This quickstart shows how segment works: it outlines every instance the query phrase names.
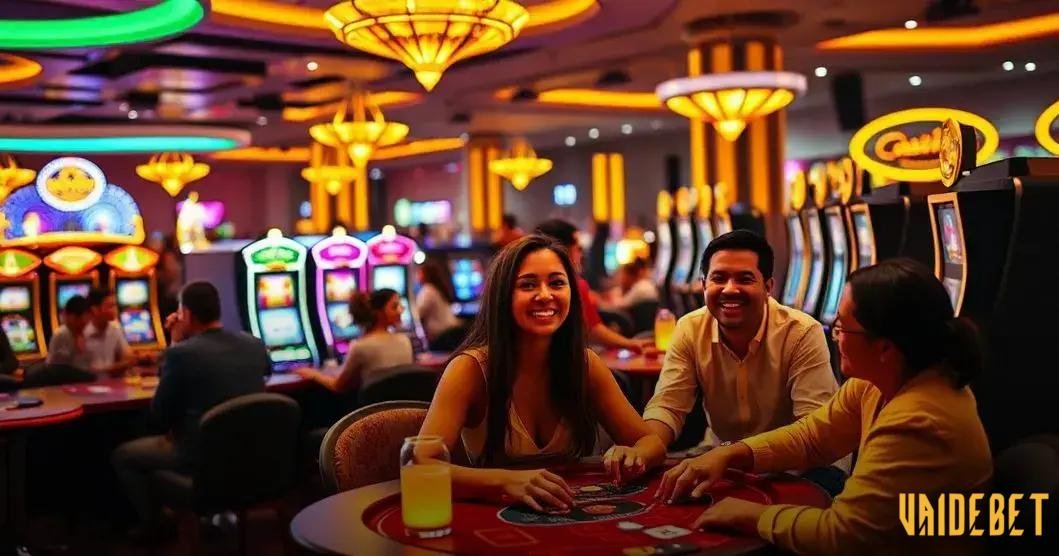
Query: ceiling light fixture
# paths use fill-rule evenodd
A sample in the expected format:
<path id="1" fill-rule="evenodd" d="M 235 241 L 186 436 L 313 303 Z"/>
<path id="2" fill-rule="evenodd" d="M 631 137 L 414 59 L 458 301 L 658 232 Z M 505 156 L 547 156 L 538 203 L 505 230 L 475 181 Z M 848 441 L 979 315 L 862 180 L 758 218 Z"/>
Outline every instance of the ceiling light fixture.
<path id="1" fill-rule="evenodd" d="M 78 18 L 58 19 L 0 19 L 0 48 L 15 49 L 37 49 L 78 48 L 137 43 L 155 40 L 180 33 L 194 27 L 206 16 L 206 8 L 201 0 L 161 0 L 152 6 L 123 13 Z"/>
<path id="2" fill-rule="evenodd" d="M 1032 72 L 1036 70 L 1037 68 L 1036 64 L 1033 62 L 1027 62 L 1024 66 L 1025 70 L 1028 72 Z"/>
<path id="3" fill-rule="evenodd" d="M 16 160 L 11 155 L 4 155 L 0 160 L 0 202 L 4 199 L 14 190 L 32 182 L 36 176 L 36 172 L 33 170 L 19 167 Z"/>
<path id="4" fill-rule="evenodd" d="M 728 141 L 735 141 L 743 131 L 748 121 L 768 115 L 789 105 L 798 94 L 804 93 L 806 86 L 805 76 L 790 72 L 768 71 L 730 72 L 674 79 L 664 82 L 657 87 L 656 93 L 671 110 L 688 118 L 712 123 L 716 130 Z"/>
<path id="5" fill-rule="evenodd" d="M 818 77 L 822 78 L 827 76 L 828 72 L 827 68 L 822 66 L 820 66 L 815 68 L 814 73 L 816 77 Z"/>
<path id="6" fill-rule="evenodd" d="M 597 128 L 591 128 L 588 132 L 588 136 L 592 139 L 598 139 L 600 135 L 599 129 Z"/>
<path id="7" fill-rule="evenodd" d="M 815 47 L 820 50 L 857 50 L 870 51 L 903 50 L 929 51 L 959 49 L 979 49 L 997 45 L 1036 39 L 1059 34 L 1059 12 L 1042 15 L 978 25 L 930 27 L 909 30 L 902 28 L 890 28 L 863 32 L 818 42 Z"/>
<path id="8" fill-rule="evenodd" d="M 564 142 L 567 147 L 574 147 L 576 144 L 576 138 L 573 136 L 567 136 Z"/>
<path id="9" fill-rule="evenodd" d="M 625 135 L 629 135 L 633 133 L 633 126 L 630 124 L 626 123 L 621 125 L 621 133 Z"/>
<path id="10" fill-rule="evenodd" d="M 209 165 L 199 162 L 195 162 L 191 155 L 184 153 L 167 152 L 152 156 L 148 163 L 136 166 L 136 173 L 143 179 L 160 184 L 171 197 L 176 197 L 187 183 L 200 179 L 209 174 L 210 169 Z"/>
<path id="11" fill-rule="evenodd" d="M 913 75 L 908 78 L 909 83 L 916 88 L 922 84 L 922 78 L 918 75 Z"/>
<path id="12" fill-rule="evenodd" d="M 1005 71 L 1012 71 L 1014 68 L 1014 63 L 1011 61 L 1007 61 L 1003 62 L 1002 67 Z"/>
<path id="13" fill-rule="evenodd" d="M 26 85 L 42 73 L 43 69 L 41 65 L 35 61 L 24 57 L 0 52 L 0 85 L 7 87 L 12 87 Z"/>
<path id="14" fill-rule="evenodd" d="M 139 114 L 137 110 L 129 110 L 127 114 L 127 116 L 130 120 L 134 120 L 138 118 Z"/>
<path id="15" fill-rule="evenodd" d="M 493 51 L 513 41 L 530 18 L 527 10 L 518 3 L 511 0 L 462 0 L 455 2 L 444 0 L 349 0 L 334 5 L 325 12 L 325 20 L 338 39 L 355 49 L 402 62 L 415 73 L 416 78 L 427 91 L 433 90 L 444 72 L 455 62 Z"/>
<path id="16" fill-rule="evenodd" d="M 386 120 L 381 110 L 372 101 L 369 94 L 358 91 L 351 95 L 348 103 L 343 103 L 331 122 L 311 126 L 309 131 L 312 138 L 326 146 L 346 148 L 355 168 L 364 168 L 377 148 L 397 144 L 407 136 L 409 128 L 406 124 Z"/>
<path id="17" fill-rule="evenodd" d="M 916 29 L 918 27 L 918 23 L 917 21 L 913 19 L 909 19 L 904 22 L 904 25 L 905 29 L 910 30 Z"/>
<path id="18" fill-rule="evenodd" d="M 233 149 L 249 144 L 252 134 L 242 129 L 214 126 L 195 126 L 161 125 L 147 123 L 140 125 L 52 125 L 46 126 L 0 125 L 0 152 L 67 153 L 149 153 L 173 151 L 182 152 L 197 152 Z"/>
<path id="19" fill-rule="evenodd" d="M 315 72 L 318 68 L 319 70 L 319 66 L 318 62 L 310 60 L 311 61 L 308 61 L 306 65 L 306 69 L 310 72 Z"/>
<path id="20" fill-rule="evenodd" d="M 521 138 L 515 140 L 505 157 L 496 159 L 489 163 L 490 171 L 509 180 L 516 190 L 522 191 L 527 187 L 530 181 L 550 171 L 553 165 L 551 160 L 537 157 L 535 152 L 526 140 Z"/>

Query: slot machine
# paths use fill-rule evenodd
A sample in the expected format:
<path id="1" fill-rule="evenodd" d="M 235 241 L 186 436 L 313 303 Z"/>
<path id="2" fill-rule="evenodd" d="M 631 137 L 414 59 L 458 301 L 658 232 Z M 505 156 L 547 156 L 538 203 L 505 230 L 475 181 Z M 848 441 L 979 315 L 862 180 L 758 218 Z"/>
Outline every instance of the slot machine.
<path id="1" fill-rule="evenodd" d="M 676 233 L 673 268 L 670 278 L 670 304 L 681 314 L 688 313 L 691 309 L 687 304 L 687 298 L 690 294 L 690 283 L 694 275 L 693 267 L 694 263 L 694 246 L 695 234 L 691 216 L 692 204 L 692 197 L 691 190 L 687 187 L 681 187 L 676 190 L 674 206 L 676 211 L 675 227 Z"/>
<path id="2" fill-rule="evenodd" d="M 852 256 L 855 246 L 852 232 L 848 224 L 848 204 L 852 198 L 855 187 L 855 173 L 852 160 L 847 157 L 837 162 L 828 162 L 826 166 L 827 181 L 831 194 L 830 204 L 824 208 L 824 216 L 829 237 L 830 252 L 828 258 L 830 262 L 822 307 L 820 311 L 819 320 L 826 328 L 830 328 L 837 316 L 839 301 L 849 274 L 855 267 L 856 262 Z"/>
<path id="3" fill-rule="evenodd" d="M 451 253 L 448 262 L 453 286 L 455 313 L 461 317 L 472 317 L 478 313 L 485 282 L 485 261 L 481 258 L 468 253 Z"/>
<path id="4" fill-rule="evenodd" d="M 32 253 L 24 250 L 11 248 L 0 251 L 0 324 L 9 341 L 12 350 L 20 362 L 28 362 L 41 359 L 46 355 L 47 349 L 44 339 L 41 312 L 40 277 L 36 270 L 41 265 L 41 259 Z"/>
<path id="5" fill-rule="evenodd" d="M 50 323 L 52 333 L 62 325 L 62 312 L 68 300 L 76 295 L 87 297 L 91 289 L 98 286 L 100 282 L 100 273 L 98 268 L 103 261 L 102 256 L 96 251 L 80 246 L 68 246 L 59 249 L 44 257 L 43 262 L 51 271 L 48 276 L 48 290 Z"/>
<path id="6" fill-rule="evenodd" d="M 138 351 L 150 351 L 165 348 L 165 340 L 158 303 L 155 270 L 159 255 L 153 251 L 139 246 L 124 246 L 109 252 L 104 258 L 109 268 L 109 289 L 114 292 L 117 306 L 118 321 L 131 348 Z"/>
<path id="7" fill-rule="evenodd" d="M 708 185 L 701 185 L 694 188 L 694 233 L 692 272 L 689 278 L 689 292 L 685 298 L 687 307 L 691 310 L 700 308 L 704 303 L 701 279 L 703 275 L 701 269 L 703 252 L 715 236 L 712 219 L 713 203 L 713 191 Z"/>
<path id="8" fill-rule="evenodd" d="M 657 206 L 658 224 L 656 237 L 655 268 L 655 280 L 661 294 L 661 301 L 670 307 L 671 292 L 669 286 L 674 258 L 673 253 L 673 238 L 675 225 L 673 221 L 673 196 L 667 191 L 660 191 L 657 200 Z"/>
<path id="9" fill-rule="evenodd" d="M 252 333 L 265 343 L 276 371 L 287 371 L 299 366 L 317 366 L 320 361 L 317 345 L 309 319 L 306 280 L 307 249 L 300 243 L 284 236 L 278 229 L 271 229 L 265 237 L 246 246 L 241 252 L 245 273 L 245 287 L 242 298 L 245 315 Z"/>
<path id="10" fill-rule="evenodd" d="M 406 334 L 411 338 L 416 352 L 422 351 L 425 345 L 425 336 L 411 300 L 414 294 L 414 279 L 413 270 L 418 246 L 411 238 L 397 234 L 393 226 L 386 225 L 381 233 L 367 240 L 367 258 L 370 289 L 375 290 L 387 288 L 397 291 L 404 309 L 399 331 Z"/>
<path id="11" fill-rule="evenodd" d="M 809 242 L 805 222 L 801 216 L 801 212 L 805 205 L 807 198 L 807 186 L 804 171 L 798 171 L 793 175 L 790 185 L 790 209 L 785 218 L 788 236 L 788 251 L 789 257 L 782 299 L 783 304 L 792 307 L 803 307 L 808 286 L 811 263 L 810 254 L 806 247 Z"/>
<path id="12" fill-rule="evenodd" d="M 975 322 L 986 343 L 986 364 L 982 376 L 972 384 L 992 449 L 1000 450 L 1031 434 L 1059 434 L 1059 404 L 1055 403 L 1054 377 L 1046 363 L 1054 357 L 1054 328 L 1042 323 L 1059 308 L 1059 298 L 1047 291 L 1047 285 L 1059 282 L 1059 257 L 1055 257 L 1055 238 L 1059 236 L 1059 158 L 1010 158 L 982 166 L 963 176 L 975 157 L 975 132 L 949 121 L 943 127 L 941 142 L 942 176 L 950 191 L 928 197 L 933 235 L 935 274 L 948 292 L 957 314 Z"/>
<path id="13" fill-rule="evenodd" d="M 801 307 L 802 311 L 815 317 L 819 314 L 822 305 L 820 300 L 823 296 L 828 262 L 828 248 L 821 211 L 827 194 L 825 181 L 819 178 L 815 179 L 811 173 L 808 191 L 812 194 L 807 196 L 807 202 L 801 213 L 802 224 L 806 231 L 806 236 L 808 240 L 809 262 L 808 280 L 806 286 L 805 297 Z"/>
<path id="14" fill-rule="evenodd" d="M 731 199 L 728 186 L 725 182 L 719 182 L 713 188 L 713 204 L 714 214 L 713 218 L 714 230 L 718 236 L 731 232 L 733 228 L 732 220 L 730 210 Z"/>
<path id="15" fill-rule="evenodd" d="M 336 359 L 344 358 L 352 341 L 364 333 L 353 321 L 349 309 L 349 300 L 354 292 L 366 289 L 366 274 L 367 247 L 364 242 L 347 234 L 344 228 L 336 227 L 332 235 L 319 240 L 310 249 L 314 278 L 314 293 L 312 297 L 326 347 Z"/>

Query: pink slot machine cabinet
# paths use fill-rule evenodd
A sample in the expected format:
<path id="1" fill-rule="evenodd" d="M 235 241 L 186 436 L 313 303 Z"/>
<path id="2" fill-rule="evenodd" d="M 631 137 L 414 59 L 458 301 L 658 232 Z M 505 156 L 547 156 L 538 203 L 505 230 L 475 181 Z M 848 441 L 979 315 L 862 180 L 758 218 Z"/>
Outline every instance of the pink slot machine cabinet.
<path id="1" fill-rule="evenodd" d="M 347 234 L 345 228 L 337 227 L 332 234 L 313 245 L 310 251 L 314 269 L 314 301 L 326 349 L 337 359 L 342 359 L 348 351 L 350 342 L 363 334 L 363 330 L 353 323 L 349 310 L 349 300 L 354 291 L 367 289 L 366 270 L 368 247 L 364 242 Z"/>
<path id="2" fill-rule="evenodd" d="M 423 330 L 411 301 L 414 295 L 414 273 L 415 257 L 418 250 L 416 242 L 410 238 L 397 234 L 393 227 L 388 225 L 384 227 L 381 233 L 366 240 L 369 290 L 388 288 L 397 291 L 404 309 L 400 331 L 409 335 L 417 352 L 422 350 L 425 343 Z"/>

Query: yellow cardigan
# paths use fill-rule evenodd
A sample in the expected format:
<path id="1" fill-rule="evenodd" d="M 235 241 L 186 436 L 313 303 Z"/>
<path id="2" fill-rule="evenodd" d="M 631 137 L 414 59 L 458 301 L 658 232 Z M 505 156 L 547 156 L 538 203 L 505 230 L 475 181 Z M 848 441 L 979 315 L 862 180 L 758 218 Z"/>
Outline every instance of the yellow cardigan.
<path id="1" fill-rule="evenodd" d="M 856 467 L 829 509 L 787 505 L 770 505 L 756 524 L 761 537 L 789 551 L 812 554 L 886 553 L 901 554 L 902 547 L 912 553 L 966 553 L 978 543 L 977 539 L 944 537 L 929 539 L 909 539 L 899 519 L 899 492 L 929 493 L 982 491 L 988 487 L 993 469 L 987 438 L 976 410 L 976 402 L 969 388 L 955 389 L 948 379 L 929 369 L 912 379 L 888 402 L 882 401 L 880 390 L 865 380 L 849 379 L 829 402 L 790 425 L 743 440 L 753 450 L 755 472 L 764 472 L 806 468 L 828 464 L 859 448 Z"/>

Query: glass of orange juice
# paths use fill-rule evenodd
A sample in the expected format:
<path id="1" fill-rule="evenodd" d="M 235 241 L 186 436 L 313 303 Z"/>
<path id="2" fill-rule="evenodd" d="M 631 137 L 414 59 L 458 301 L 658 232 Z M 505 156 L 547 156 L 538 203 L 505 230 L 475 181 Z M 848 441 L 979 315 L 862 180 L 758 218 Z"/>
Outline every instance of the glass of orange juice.
<path id="1" fill-rule="evenodd" d="M 449 453 L 441 437 L 434 435 L 406 437 L 401 452 L 400 482 L 402 518 L 407 535 L 422 538 L 436 538 L 446 536 L 451 532 L 452 512 L 452 497 L 450 461 Z"/>
<path id="2" fill-rule="evenodd" d="M 668 310 L 663 308 L 656 313 L 654 335 L 656 348 L 660 351 L 667 351 L 670 345 L 671 339 L 677 320 L 673 313 Z"/>

